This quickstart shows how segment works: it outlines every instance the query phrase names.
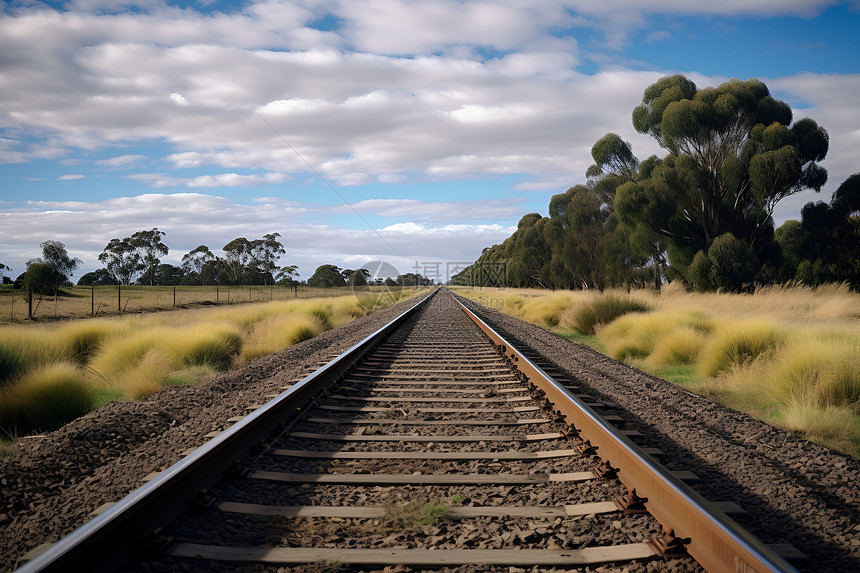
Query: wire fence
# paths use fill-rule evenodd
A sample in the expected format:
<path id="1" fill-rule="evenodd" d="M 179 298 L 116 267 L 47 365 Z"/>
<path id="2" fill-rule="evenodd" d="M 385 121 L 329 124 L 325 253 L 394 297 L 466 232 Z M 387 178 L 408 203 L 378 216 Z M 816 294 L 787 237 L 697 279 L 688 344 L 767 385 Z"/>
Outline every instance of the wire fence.
<path id="1" fill-rule="evenodd" d="M 125 286 L 62 286 L 57 293 L 46 294 L 30 293 L 22 289 L 13 289 L 11 285 L 1 285 L 0 290 L 0 323 L 17 322 L 33 319 L 64 319 L 114 315 L 196 307 L 200 306 L 265 302 L 269 301 L 380 292 L 388 288 L 375 286 L 357 287 L 318 288 L 303 286 L 268 285 L 210 286 Z"/>

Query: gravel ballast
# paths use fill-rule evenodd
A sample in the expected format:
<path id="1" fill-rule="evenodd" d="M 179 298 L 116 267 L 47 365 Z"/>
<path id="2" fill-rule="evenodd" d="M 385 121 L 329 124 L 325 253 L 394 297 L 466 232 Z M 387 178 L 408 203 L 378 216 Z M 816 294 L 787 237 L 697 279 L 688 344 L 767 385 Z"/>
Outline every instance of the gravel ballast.
<path id="1" fill-rule="evenodd" d="M 540 328 L 468 302 L 491 325 L 518 345 L 531 347 L 600 399 L 617 404 L 627 427 L 644 433 L 641 445 L 661 448 L 671 470 L 691 470 L 704 480 L 695 487 L 712 501 L 733 501 L 749 512 L 735 519 L 767 543 L 789 543 L 811 558 L 799 569 L 811 571 L 860 571 L 860 463 L 692 394 L 665 381 L 649 376 Z M 16 453 L 0 460 L 0 562 L 5 572 L 13 569 L 18 558 L 42 543 L 56 541 L 87 521 L 91 512 L 103 504 L 115 501 L 141 485 L 144 475 L 165 469 L 180 459 L 182 452 L 205 443 L 205 434 L 228 427 L 227 418 L 246 413 L 246 409 L 309 373 L 384 324 L 414 303 L 408 300 L 325 333 L 273 355 L 257 359 L 246 368 L 223 374 L 197 386 L 171 387 L 144 401 L 110 404 L 40 439 L 25 440 Z"/>

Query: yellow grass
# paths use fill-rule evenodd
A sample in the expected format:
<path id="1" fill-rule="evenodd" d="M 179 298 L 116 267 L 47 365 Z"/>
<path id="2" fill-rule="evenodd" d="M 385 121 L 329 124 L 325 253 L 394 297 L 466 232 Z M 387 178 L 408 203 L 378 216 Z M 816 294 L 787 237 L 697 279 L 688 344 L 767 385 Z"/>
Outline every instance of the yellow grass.
<path id="1" fill-rule="evenodd" d="M 167 385 L 196 383 L 205 377 L 313 337 L 324 331 L 419 293 L 422 289 L 396 289 L 389 291 L 313 299 L 294 299 L 261 303 L 54 323 L 0 326 L 0 389 L 5 407 L 0 413 L 0 431 L 12 434 L 36 427 L 37 409 L 19 405 L 36 401 L 52 404 L 51 394 L 72 396 L 82 380 L 86 383 L 88 407 L 112 399 L 136 399 L 150 395 Z M 70 397 L 69 403 L 79 403 Z"/>
<path id="2" fill-rule="evenodd" d="M 0 330 L 0 387 L 11 383 L 29 370 L 34 368 L 68 359 L 71 351 L 63 345 L 62 341 L 50 331 L 29 326 L 10 327 Z"/>
<path id="3" fill-rule="evenodd" d="M 753 294 L 691 293 L 675 282 L 660 291 L 632 291 L 629 296 L 654 310 L 643 314 L 626 314 L 597 330 L 597 337 L 611 356 L 653 372 L 680 368 L 697 377 L 681 381 L 718 401 L 784 427 L 801 432 L 804 436 L 860 457 L 860 295 L 841 285 L 760 288 Z M 483 289 L 476 291 L 460 289 L 456 292 L 480 301 L 489 301 L 496 309 L 566 334 L 575 328 L 572 319 L 581 307 L 601 295 L 591 292 L 572 292 L 565 296 L 547 291 L 507 289 Z M 548 299 L 545 304 L 554 308 L 563 299 L 570 304 L 561 310 L 557 325 L 522 310 L 527 307 L 542 308 L 537 300 L 542 294 Z"/>
<path id="4" fill-rule="evenodd" d="M 249 335 L 241 355 L 244 363 L 253 358 L 273 353 L 307 339 L 312 338 L 324 330 L 325 326 L 318 316 L 289 313 L 269 317 L 256 324 L 253 330 Z"/>
<path id="5" fill-rule="evenodd" d="M 756 317 L 732 322 L 726 322 L 714 332 L 703 349 L 698 361 L 701 373 L 705 377 L 717 375 L 735 365 L 741 365 L 756 359 L 761 356 L 775 351 L 786 343 L 789 331 L 770 318 Z"/>
<path id="6" fill-rule="evenodd" d="M 74 365 L 63 363 L 56 363 L 40 366 L 31 370 L 0 394 L 0 426 L 8 433 L 14 432 L 19 433 L 54 429 L 86 412 L 92 404 L 93 392 L 86 373 Z"/>

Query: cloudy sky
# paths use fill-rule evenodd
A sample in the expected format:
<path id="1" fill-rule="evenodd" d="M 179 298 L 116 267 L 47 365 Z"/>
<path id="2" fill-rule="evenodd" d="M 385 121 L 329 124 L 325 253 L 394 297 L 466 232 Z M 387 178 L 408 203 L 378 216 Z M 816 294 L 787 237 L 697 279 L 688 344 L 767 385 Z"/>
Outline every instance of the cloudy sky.
<path id="1" fill-rule="evenodd" d="M 644 89 L 663 75 L 682 72 L 703 88 L 733 78 L 762 78 L 775 96 L 792 104 L 795 119 L 811 116 L 830 132 L 829 182 L 820 195 L 806 194 L 785 200 L 774 215 L 778 222 L 797 217 L 807 200 L 827 200 L 841 181 L 860 169 L 860 3 L 825 0 L 730 0 L 699 2 L 613 0 L 305 0 L 226 2 L 106 1 L 35 2 L 0 2 L 0 259 L 17 277 L 45 239 L 61 240 L 84 263 L 75 276 L 100 267 L 97 257 L 109 240 L 154 227 L 166 232 L 170 263 L 202 243 L 217 251 L 231 239 L 280 232 L 288 254 L 280 262 L 299 265 L 303 279 L 324 262 L 354 268 L 374 259 L 443 279 L 449 265 L 472 262 L 484 248 L 505 239 L 525 212 L 547 213 L 549 197 L 585 180 L 592 143 L 611 130 L 631 142 L 639 158 L 666 153 L 632 128 L 630 116 Z"/>

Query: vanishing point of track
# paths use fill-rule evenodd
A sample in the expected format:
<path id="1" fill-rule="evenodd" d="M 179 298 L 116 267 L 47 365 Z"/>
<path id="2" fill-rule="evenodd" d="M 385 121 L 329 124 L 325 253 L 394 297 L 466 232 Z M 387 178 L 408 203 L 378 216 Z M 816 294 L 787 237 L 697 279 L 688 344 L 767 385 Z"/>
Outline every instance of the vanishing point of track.
<path id="1" fill-rule="evenodd" d="M 595 413 L 608 405 L 577 397 L 575 383 L 555 374 L 555 380 L 442 290 L 433 295 L 349 351 L 268 402 L 29 563 L 21 571 L 208 569 L 207 563 L 295 565 L 322 562 L 358 567 L 400 565 L 419 567 L 479 565 L 568 567 L 665 559 L 685 561 L 710 571 L 793 571 L 791 566 L 683 484 L 682 477 L 663 468 L 611 424 L 614 417 Z"/>

